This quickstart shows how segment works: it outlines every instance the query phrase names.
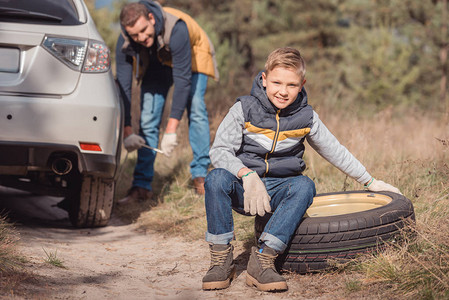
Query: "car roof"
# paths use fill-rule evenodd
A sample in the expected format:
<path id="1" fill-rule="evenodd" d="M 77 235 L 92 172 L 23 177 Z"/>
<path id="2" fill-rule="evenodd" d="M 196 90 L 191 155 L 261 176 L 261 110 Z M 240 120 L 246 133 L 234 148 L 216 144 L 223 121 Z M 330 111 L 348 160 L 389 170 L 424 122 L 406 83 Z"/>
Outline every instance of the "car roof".
<path id="1" fill-rule="evenodd" d="M 2 0 L 0 3 L 0 20 L 4 22 L 14 22 L 34 24 L 72 25 L 78 25 L 82 24 L 77 7 L 73 0 Z"/>

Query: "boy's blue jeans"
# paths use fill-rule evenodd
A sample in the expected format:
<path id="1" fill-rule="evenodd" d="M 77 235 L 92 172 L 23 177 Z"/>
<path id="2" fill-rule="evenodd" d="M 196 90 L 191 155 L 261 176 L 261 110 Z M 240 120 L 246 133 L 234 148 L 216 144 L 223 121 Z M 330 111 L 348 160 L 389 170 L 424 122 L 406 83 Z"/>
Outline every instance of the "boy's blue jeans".
<path id="1" fill-rule="evenodd" d="M 259 239 L 259 243 L 264 243 L 269 247 L 281 253 L 285 250 L 291 238 L 299 224 L 306 210 L 313 203 L 313 198 L 316 194 L 315 185 L 313 181 L 306 176 L 298 175 L 298 176 L 279 178 L 268 177 L 260 179 L 265 183 L 267 191 L 271 198 L 270 202 L 272 215 Z M 232 213 L 232 209 L 239 213 L 244 214 L 244 199 L 243 195 L 244 191 L 242 181 L 226 170 L 220 169 L 213 169 L 207 176 L 205 182 L 205 202 L 207 218 L 207 224 L 206 241 L 215 244 L 228 244 L 234 237 L 234 227 Z"/>
<path id="2" fill-rule="evenodd" d="M 193 159 L 190 165 L 190 171 L 192 178 L 205 177 L 210 163 L 209 153 L 210 141 L 210 137 L 208 115 L 204 99 L 208 79 L 207 75 L 200 73 L 192 73 L 192 81 L 191 90 L 187 107 L 187 113 L 189 121 L 189 140 L 193 153 Z M 147 144 L 152 147 L 157 148 L 159 143 L 159 131 L 163 112 L 171 82 L 167 81 L 167 84 L 155 83 L 151 83 L 141 88 L 141 108 L 140 135 L 145 139 Z M 154 163 L 156 155 L 155 151 L 144 148 L 138 149 L 138 157 L 134 173 L 133 186 L 141 187 L 152 191 L 151 185 L 154 174 Z"/>

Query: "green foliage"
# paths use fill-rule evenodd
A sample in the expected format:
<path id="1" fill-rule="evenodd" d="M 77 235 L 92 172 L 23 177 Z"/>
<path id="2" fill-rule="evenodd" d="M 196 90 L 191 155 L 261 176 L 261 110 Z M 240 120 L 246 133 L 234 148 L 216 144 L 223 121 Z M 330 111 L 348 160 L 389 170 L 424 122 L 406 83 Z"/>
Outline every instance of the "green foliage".
<path id="1" fill-rule="evenodd" d="M 209 92 L 217 109 L 222 109 L 223 97 L 230 99 L 249 92 L 253 76 L 263 68 L 266 57 L 275 48 L 289 46 L 297 47 L 305 56 L 308 68 L 308 89 L 313 91 L 315 105 L 323 104 L 340 107 L 364 107 L 368 104 L 375 109 L 381 109 L 391 105 L 397 107 L 409 106 L 432 107 L 442 107 L 438 99 L 439 83 L 442 72 L 448 68 L 440 63 L 439 52 L 449 37 L 442 35 L 442 1 L 382 0 L 366 1 L 319 0 L 315 1 L 273 0 L 210 1 L 202 0 L 166 0 L 160 2 L 164 5 L 178 8 L 192 15 L 206 31 L 214 44 L 221 78 L 219 83 L 210 85 Z M 94 0 L 85 0 L 101 34 L 114 54 L 116 39 L 119 33 L 118 18 L 121 7 L 127 0 L 116 0 L 112 11 L 106 9 L 94 10 Z"/>
<path id="2" fill-rule="evenodd" d="M 379 28 L 368 30 L 361 28 L 353 28 L 350 33 L 354 38 L 348 41 L 345 45 L 345 60 L 347 63 L 344 69 L 350 87 L 355 94 L 353 95 L 364 102 L 373 104 L 381 109 L 389 105 L 397 106 L 400 105 L 407 105 L 416 101 L 416 82 L 419 76 L 419 67 L 411 64 L 411 58 L 413 53 L 411 47 L 406 43 L 392 31 L 387 28 Z M 351 64 L 354 60 L 358 64 Z"/>
<path id="3" fill-rule="evenodd" d="M 107 8 L 95 9 L 95 0 L 84 0 L 89 10 L 89 12 L 96 25 L 97 29 L 112 53 L 111 57 L 111 61 L 113 61 L 115 57 L 115 47 L 117 39 L 119 32 L 119 27 L 117 21 L 118 20 L 117 11 L 119 11 L 118 7 L 113 11 L 111 11 Z"/>
<path id="4" fill-rule="evenodd" d="M 53 252 L 47 252 L 43 247 L 43 250 L 46 256 L 45 261 L 45 262 L 50 264 L 56 267 L 62 268 L 66 268 L 62 259 L 58 258 L 57 254 L 57 250 Z"/>

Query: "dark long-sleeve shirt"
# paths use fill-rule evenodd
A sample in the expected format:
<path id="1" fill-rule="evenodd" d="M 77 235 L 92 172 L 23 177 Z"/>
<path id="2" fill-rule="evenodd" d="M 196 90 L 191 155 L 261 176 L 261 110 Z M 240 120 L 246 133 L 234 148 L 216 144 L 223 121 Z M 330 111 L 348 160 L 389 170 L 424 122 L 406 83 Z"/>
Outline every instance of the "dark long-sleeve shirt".
<path id="1" fill-rule="evenodd" d="M 180 120 L 187 104 L 191 87 L 191 78 L 192 74 L 191 63 L 192 59 L 191 54 L 191 48 L 189 34 L 185 21 L 179 20 L 175 25 L 172 31 L 169 45 L 172 58 L 172 78 L 174 85 L 173 98 L 170 117 Z M 133 60 L 132 55 L 123 53 L 122 48 L 125 39 L 120 35 L 117 42 L 116 53 L 116 59 L 117 77 L 121 90 L 123 91 L 122 96 L 124 102 L 125 112 L 125 126 L 131 126 L 131 118 L 130 109 L 132 86 Z M 163 17 L 162 13 L 158 7 L 147 2 L 146 3 L 156 19 L 155 29 L 157 35 L 162 31 L 163 23 Z M 145 86 L 149 81 L 158 79 L 158 72 L 163 70 L 156 64 L 150 64 L 147 69 L 147 74 L 143 77 L 142 86 Z M 157 53 L 148 49 L 150 56 L 150 61 L 157 59 Z"/>

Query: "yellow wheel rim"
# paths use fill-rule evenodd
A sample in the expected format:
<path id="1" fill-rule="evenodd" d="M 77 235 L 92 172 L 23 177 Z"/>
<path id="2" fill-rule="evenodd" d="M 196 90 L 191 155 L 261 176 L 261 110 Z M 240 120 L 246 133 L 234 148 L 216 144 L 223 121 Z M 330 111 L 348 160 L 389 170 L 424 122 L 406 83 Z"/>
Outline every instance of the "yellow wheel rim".
<path id="1" fill-rule="evenodd" d="M 334 216 L 365 211 L 383 206 L 391 202 L 392 198 L 388 196 L 380 194 L 367 192 L 366 193 L 360 192 L 362 193 L 348 193 L 325 195 L 315 197 L 313 203 L 306 212 L 305 217 L 321 217 Z"/>

